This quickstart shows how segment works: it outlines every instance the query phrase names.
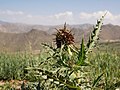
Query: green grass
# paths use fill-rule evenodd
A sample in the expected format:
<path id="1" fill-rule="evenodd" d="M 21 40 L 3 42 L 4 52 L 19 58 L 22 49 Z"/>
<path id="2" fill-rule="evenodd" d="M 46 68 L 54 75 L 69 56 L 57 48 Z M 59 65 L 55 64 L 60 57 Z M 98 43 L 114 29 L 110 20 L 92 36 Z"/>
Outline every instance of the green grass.
<path id="1" fill-rule="evenodd" d="M 120 55 L 120 42 L 108 42 L 104 43 L 100 43 L 99 46 L 99 50 L 102 51 L 107 52 L 105 51 L 110 52 L 112 51 L 112 54 L 115 53 Z"/>
<path id="2" fill-rule="evenodd" d="M 89 75 L 92 80 L 92 81 L 99 75 L 103 72 L 104 74 L 101 79 L 98 85 L 99 89 L 98 87 L 98 90 L 101 88 L 105 90 L 115 90 L 113 89 L 115 86 L 115 84 L 117 88 L 118 86 L 117 82 L 118 84 L 119 82 L 119 88 L 120 86 L 120 60 L 119 62 L 120 58 L 120 55 L 112 53 L 112 50 L 110 54 L 110 51 L 109 53 L 107 52 L 108 53 L 102 52 L 98 52 L 94 54 L 93 53 L 89 59 L 91 63 L 92 66 L 91 66 L 89 70 L 90 70 L 89 73 L 90 71 L 90 75 Z"/>
<path id="3" fill-rule="evenodd" d="M 20 80 L 25 78 L 25 71 L 24 69 L 29 66 L 33 66 L 37 64 L 39 61 L 39 57 L 37 56 L 38 57 L 31 55 L 33 54 L 27 53 L 20 53 L 12 54 L 4 53 L 0 53 L 0 80 L 9 80 L 18 79 Z"/>
<path id="4" fill-rule="evenodd" d="M 118 50 L 117 52 L 113 51 L 114 47 L 115 47 L 119 48 L 120 46 L 115 46 L 115 43 L 113 48 L 105 48 L 109 46 L 108 44 L 108 46 L 104 44 L 104 46 L 105 47 L 100 47 L 99 51 L 95 50 L 95 52 L 91 53 L 89 56 L 89 60 L 91 65 L 90 67 L 86 67 L 83 69 L 83 73 L 86 72 L 90 72 L 86 74 L 86 76 L 90 83 L 92 84 L 95 79 L 103 72 L 104 72 L 104 74 L 100 80 L 100 81 L 96 86 L 98 87 L 94 89 L 97 90 L 101 90 L 99 89 L 108 90 L 106 89 L 110 90 L 110 88 L 115 88 L 113 87 L 118 86 L 120 87 L 117 83 L 120 82 L 120 56 Z M 39 66 L 41 62 L 45 61 L 47 56 L 49 55 L 49 53 L 45 53 L 45 51 L 43 51 L 42 54 L 38 55 L 34 55 L 29 53 L 18 53 L 14 54 L 2 53 L 0 55 L 0 79 L 3 80 L 14 80 L 12 79 L 18 80 L 22 80 L 27 79 L 29 81 L 34 81 L 38 79 L 31 76 L 29 78 L 27 77 L 26 76 L 25 68 L 28 67 L 42 67 L 44 66 Z M 50 67 L 46 65 L 46 68 Z M 7 83 L 6 85 L 8 85 Z M 103 49 L 104 48 L 104 51 Z"/>

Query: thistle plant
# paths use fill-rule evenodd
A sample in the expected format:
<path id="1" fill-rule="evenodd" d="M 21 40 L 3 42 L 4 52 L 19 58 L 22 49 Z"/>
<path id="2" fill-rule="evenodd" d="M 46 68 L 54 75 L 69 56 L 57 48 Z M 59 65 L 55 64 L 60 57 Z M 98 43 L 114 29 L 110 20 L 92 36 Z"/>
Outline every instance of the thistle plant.
<path id="1" fill-rule="evenodd" d="M 60 30 L 56 29 L 57 30 L 57 34 L 54 35 L 56 36 L 55 40 L 57 47 L 57 48 L 61 48 L 63 46 L 61 45 L 66 45 L 66 46 L 70 45 L 74 43 L 74 37 L 71 33 L 71 31 L 67 29 L 66 23 L 65 22 L 64 27 L 63 29 L 58 29 Z"/>
<path id="2" fill-rule="evenodd" d="M 89 40 L 86 46 L 87 47 L 86 54 L 87 55 L 91 50 L 92 52 L 92 49 L 95 45 L 98 39 L 99 39 L 98 35 L 99 37 L 99 33 L 101 29 L 102 23 L 103 20 L 105 15 L 106 15 L 106 12 L 104 16 L 101 16 L 103 17 L 99 20 L 97 20 L 97 23 L 95 27 L 94 25 L 94 29 L 91 34 L 89 38 Z"/>
<path id="3" fill-rule="evenodd" d="M 62 29 L 57 29 L 57 33 L 55 35 L 55 39 L 56 45 L 57 47 L 55 48 L 46 44 L 42 44 L 46 47 L 50 49 L 49 54 L 50 52 L 50 56 L 48 56 L 47 61 L 52 63 L 50 68 L 47 69 L 43 67 L 44 68 L 38 67 L 33 67 L 25 68 L 29 71 L 30 70 L 37 71 L 35 72 L 34 72 L 36 76 L 42 77 L 41 82 L 41 84 L 45 85 L 45 83 L 50 82 L 48 86 L 52 88 L 52 87 L 56 87 L 59 90 L 63 89 L 74 90 L 81 90 L 87 88 L 91 88 L 95 87 L 96 83 L 99 81 L 103 74 L 103 73 L 96 78 L 93 83 L 94 84 L 90 85 L 91 83 L 89 79 L 89 78 L 86 77 L 86 73 L 88 72 L 83 71 L 83 69 L 85 66 L 89 66 L 89 64 L 87 61 L 88 54 L 92 51 L 92 49 L 95 45 L 98 39 L 98 36 L 101 29 L 102 23 L 103 20 L 105 15 L 101 17 L 99 21 L 98 19 L 96 26 L 95 26 L 93 31 L 92 31 L 88 41 L 86 45 L 84 42 L 84 38 L 83 37 L 81 43 L 80 48 L 76 48 L 74 44 L 74 37 L 72 33 L 71 34 L 71 30 L 67 29 L 66 23 L 64 24 L 64 28 Z M 46 89 L 48 90 L 48 88 L 44 88 Z M 44 62 L 41 63 L 44 64 Z M 49 69 L 51 70 L 48 70 Z"/>

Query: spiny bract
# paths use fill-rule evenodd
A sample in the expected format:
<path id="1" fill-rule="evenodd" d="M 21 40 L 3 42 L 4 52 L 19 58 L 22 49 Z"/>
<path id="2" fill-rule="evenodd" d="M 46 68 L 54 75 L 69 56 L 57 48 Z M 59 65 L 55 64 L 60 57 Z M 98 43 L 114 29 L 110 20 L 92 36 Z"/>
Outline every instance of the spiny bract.
<path id="1" fill-rule="evenodd" d="M 56 36 L 55 40 L 57 47 L 57 48 L 61 48 L 62 45 L 69 45 L 74 43 L 74 37 L 72 33 L 71 35 L 71 31 L 66 28 L 66 24 L 65 22 L 64 27 L 65 28 L 57 30 L 57 33 L 54 35 Z"/>

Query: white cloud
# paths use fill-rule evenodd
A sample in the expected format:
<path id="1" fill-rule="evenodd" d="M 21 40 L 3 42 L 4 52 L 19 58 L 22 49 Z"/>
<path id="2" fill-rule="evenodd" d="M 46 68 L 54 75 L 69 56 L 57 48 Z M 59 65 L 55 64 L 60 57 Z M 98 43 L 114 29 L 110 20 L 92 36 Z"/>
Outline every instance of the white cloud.
<path id="1" fill-rule="evenodd" d="M 29 14 L 27 16 L 28 18 L 32 18 L 33 16 Z"/>
<path id="2" fill-rule="evenodd" d="M 4 11 L 0 11 L 1 16 L 2 14 L 5 15 L 21 15 L 25 14 L 21 11 L 15 11 L 8 10 Z"/>
<path id="3" fill-rule="evenodd" d="M 60 24 L 64 24 L 64 22 L 67 22 L 69 24 L 74 24 L 89 23 L 95 24 L 96 20 L 100 18 L 101 16 L 105 14 L 106 11 L 101 11 L 89 13 L 85 12 L 82 12 L 78 14 L 74 14 L 73 12 L 69 11 L 64 12 L 60 13 L 58 13 L 51 15 L 44 16 L 40 15 L 34 15 L 20 11 L 16 11 L 8 10 L 4 11 L 0 10 L 0 20 L 3 20 L 11 22 L 18 22 L 22 23 L 35 24 L 42 24 L 47 25 L 45 24 L 49 25 Z M 112 12 L 107 11 L 107 15 L 105 17 L 104 24 L 110 23 L 120 25 L 120 14 L 117 14 L 117 15 L 110 13 Z"/>
<path id="4" fill-rule="evenodd" d="M 54 16 L 58 19 L 70 17 L 74 16 L 73 15 L 73 13 L 69 11 L 67 11 L 67 12 L 55 14 Z"/>

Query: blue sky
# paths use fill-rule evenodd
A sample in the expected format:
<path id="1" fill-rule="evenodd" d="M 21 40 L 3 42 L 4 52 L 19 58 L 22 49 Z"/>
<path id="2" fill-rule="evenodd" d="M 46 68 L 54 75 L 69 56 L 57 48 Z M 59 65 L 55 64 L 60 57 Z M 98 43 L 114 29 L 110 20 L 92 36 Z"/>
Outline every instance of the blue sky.
<path id="1" fill-rule="evenodd" d="M 108 13 L 106 17 L 105 23 L 120 24 L 120 0 L 0 0 L 0 20 L 12 22 L 24 23 L 33 24 L 42 24 L 46 25 L 63 24 L 65 21 L 71 24 L 91 23 L 95 23 L 95 20 L 98 18 L 107 11 Z"/>

